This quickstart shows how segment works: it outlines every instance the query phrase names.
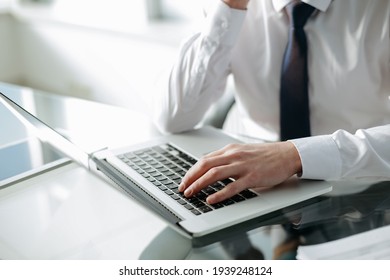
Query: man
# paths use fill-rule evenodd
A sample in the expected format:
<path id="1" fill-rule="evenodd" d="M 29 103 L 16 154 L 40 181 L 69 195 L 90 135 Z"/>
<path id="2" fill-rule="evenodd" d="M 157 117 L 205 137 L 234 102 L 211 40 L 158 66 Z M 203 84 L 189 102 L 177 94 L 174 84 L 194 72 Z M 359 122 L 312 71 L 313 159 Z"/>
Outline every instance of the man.
<path id="1" fill-rule="evenodd" d="M 216 102 L 223 95 L 228 74 L 233 75 L 237 93 L 235 97 L 242 123 L 248 135 L 269 140 L 274 143 L 231 145 L 205 156 L 186 174 L 180 188 L 188 197 L 217 180 L 232 177 L 235 181 L 222 190 L 208 197 L 208 202 L 212 204 L 223 200 L 249 187 L 268 188 L 276 185 L 297 174 L 303 178 L 333 180 L 344 178 L 390 178 L 390 1 L 340 0 L 303 0 L 315 9 L 305 23 L 304 30 L 307 40 L 307 89 L 309 98 L 310 124 L 310 135 L 293 139 L 281 139 L 281 85 L 282 65 L 289 40 L 289 21 L 292 17 L 287 11 L 288 0 L 215 0 L 215 7 L 208 15 L 204 29 L 187 40 L 182 46 L 177 63 L 173 67 L 166 92 L 158 102 L 156 118 L 158 126 L 164 131 L 173 132 L 185 131 L 196 126 L 212 103 Z"/>

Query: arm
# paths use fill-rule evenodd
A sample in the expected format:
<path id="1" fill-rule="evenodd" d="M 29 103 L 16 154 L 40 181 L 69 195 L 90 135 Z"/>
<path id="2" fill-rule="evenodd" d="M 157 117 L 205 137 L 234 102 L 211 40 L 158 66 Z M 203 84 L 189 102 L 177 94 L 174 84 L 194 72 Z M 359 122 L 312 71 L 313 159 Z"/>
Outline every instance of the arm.
<path id="1" fill-rule="evenodd" d="M 331 135 L 318 136 L 300 139 L 292 140 L 299 152 L 302 163 L 303 173 L 301 177 L 311 179 L 322 179 L 329 180 L 374 178 L 372 179 L 390 178 L 390 125 L 385 125 L 366 129 L 360 129 L 354 134 L 349 133 L 344 130 L 339 130 Z"/>
<path id="2" fill-rule="evenodd" d="M 183 179 L 179 189 L 184 192 L 186 196 L 191 196 L 215 181 L 231 177 L 236 180 L 220 191 L 207 198 L 208 203 L 216 203 L 234 195 L 247 188 L 270 188 L 288 179 L 295 174 L 302 174 L 302 178 L 331 180 L 368 178 L 375 179 L 390 179 L 390 124 L 365 130 L 358 130 L 354 135 L 340 130 L 330 135 L 317 136 L 270 144 L 253 144 L 231 145 L 204 157 L 196 164 L 191 169 Z"/>
<path id="3" fill-rule="evenodd" d="M 208 14 L 206 25 L 202 31 L 194 35 L 181 46 L 178 59 L 170 73 L 169 78 L 164 81 L 163 92 L 156 99 L 155 114 L 154 118 L 157 125 L 161 130 L 168 132 L 178 132 L 187 130 L 192 128 L 198 124 L 211 104 L 224 94 L 227 77 L 230 72 L 229 68 L 232 50 L 237 39 L 245 16 L 245 11 L 233 9 L 220 1 L 213 11 Z"/>
<path id="4" fill-rule="evenodd" d="M 238 193 L 247 188 L 267 189 L 283 182 L 288 179 L 293 175 L 301 172 L 301 163 L 299 155 L 294 145 L 290 142 L 277 142 L 279 143 L 256 144 L 235 144 L 229 145 L 222 149 L 209 154 L 198 161 L 188 172 L 183 179 L 178 191 L 184 191 L 184 194 L 189 197 L 195 194 L 205 187 L 219 180 L 223 180 L 227 178 L 234 178 L 235 180 L 222 190 L 208 197 L 206 202 L 213 204 L 224 200 Z"/>

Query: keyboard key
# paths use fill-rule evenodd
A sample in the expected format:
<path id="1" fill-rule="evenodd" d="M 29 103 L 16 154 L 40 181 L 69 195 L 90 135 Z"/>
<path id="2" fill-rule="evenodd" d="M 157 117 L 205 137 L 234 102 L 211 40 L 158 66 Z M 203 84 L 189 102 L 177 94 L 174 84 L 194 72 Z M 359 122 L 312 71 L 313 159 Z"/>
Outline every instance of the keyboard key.
<path id="1" fill-rule="evenodd" d="M 178 195 L 180 195 L 181 194 L 178 189 L 179 188 L 177 188 L 170 189 L 172 192 Z"/>
<path id="2" fill-rule="evenodd" d="M 225 179 L 221 181 L 225 186 L 233 182 L 231 179 Z"/>
<path id="3" fill-rule="evenodd" d="M 191 203 L 197 208 L 199 208 L 205 206 L 205 205 L 202 201 L 198 200 L 199 201 L 195 201 Z"/>
<path id="4" fill-rule="evenodd" d="M 168 179 L 165 179 L 160 182 L 164 185 L 172 184 L 172 181 Z"/>
<path id="5" fill-rule="evenodd" d="M 167 195 L 172 195 L 175 193 L 168 189 L 164 191 Z"/>
<path id="6" fill-rule="evenodd" d="M 166 175 L 172 180 L 176 180 L 181 178 L 176 174 L 169 174 L 171 175 Z"/>
<path id="7" fill-rule="evenodd" d="M 222 201 L 221 203 L 225 206 L 231 205 L 235 203 L 233 200 L 229 199 Z"/>
<path id="8" fill-rule="evenodd" d="M 212 211 L 212 208 L 206 205 L 201 207 L 200 206 L 199 210 L 204 213 L 206 213 Z"/>
<path id="9" fill-rule="evenodd" d="M 153 177 L 149 177 L 148 179 L 147 177 L 147 180 L 153 183 L 155 181 L 156 181 Z"/>
<path id="10" fill-rule="evenodd" d="M 210 186 L 215 189 L 217 191 L 222 190 L 224 187 L 225 186 L 218 182 L 215 183 Z"/>
<path id="11" fill-rule="evenodd" d="M 160 174 L 161 175 L 156 176 L 155 179 L 161 182 L 162 181 L 166 178 L 164 176 Z"/>
<path id="12" fill-rule="evenodd" d="M 180 179 L 182 178 L 177 178 L 179 179 L 175 179 L 174 181 L 178 186 L 180 184 L 182 180 Z"/>
<path id="13" fill-rule="evenodd" d="M 178 195 L 174 194 L 170 196 L 172 197 L 170 198 L 173 198 L 175 200 L 179 200 L 180 198 Z"/>
<path id="14" fill-rule="evenodd" d="M 195 197 L 202 201 L 206 201 L 204 200 L 208 197 L 207 196 L 205 193 L 201 192 L 200 192 L 196 194 Z"/>
<path id="15" fill-rule="evenodd" d="M 218 203 L 210 205 L 215 209 L 218 209 L 223 207 L 225 206 L 221 203 Z"/>
<path id="16" fill-rule="evenodd" d="M 196 215 L 200 215 L 201 213 L 201 212 L 195 209 L 191 210 L 192 213 Z"/>
<path id="17" fill-rule="evenodd" d="M 198 202 L 196 201 L 200 201 L 198 199 L 194 197 L 189 197 L 191 198 L 186 198 L 188 202 L 193 203 Z"/>
<path id="18" fill-rule="evenodd" d="M 187 202 L 180 198 L 180 199 L 177 200 L 178 203 L 184 206 L 185 204 L 186 206 Z"/>
<path id="19" fill-rule="evenodd" d="M 232 200 L 236 202 L 244 201 L 245 199 L 245 198 L 239 195 L 233 195 L 235 196 L 231 197 Z"/>
<path id="20" fill-rule="evenodd" d="M 156 186 L 162 186 L 162 184 L 156 180 L 152 183 Z"/>
<path id="21" fill-rule="evenodd" d="M 184 207 L 189 210 L 195 209 L 194 208 L 192 205 L 188 204 L 184 205 Z"/>
<path id="22" fill-rule="evenodd" d="M 210 195 L 216 192 L 216 190 L 212 189 L 214 188 L 208 187 L 202 191 L 204 192 L 208 195 Z"/>
<path id="23" fill-rule="evenodd" d="M 154 171 L 150 173 L 151 176 L 156 177 L 160 175 L 160 173 L 156 171 Z"/>
<path id="24" fill-rule="evenodd" d="M 257 194 L 249 190 L 245 190 L 240 193 L 240 194 L 247 199 L 249 199 L 257 196 Z"/>

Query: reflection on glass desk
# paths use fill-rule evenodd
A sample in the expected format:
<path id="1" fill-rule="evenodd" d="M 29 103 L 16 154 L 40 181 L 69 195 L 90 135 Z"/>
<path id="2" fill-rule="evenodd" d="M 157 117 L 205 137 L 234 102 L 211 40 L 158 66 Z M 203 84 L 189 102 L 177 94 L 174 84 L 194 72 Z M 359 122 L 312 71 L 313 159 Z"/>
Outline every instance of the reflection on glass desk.
<path id="1" fill-rule="evenodd" d="M 27 176 L 27 174 L 33 174 L 42 169 L 45 170 L 50 167 L 63 163 L 65 160 L 63 156 L 48 145 L 35 138 L 30 138 L 0 148 L 0 187 L 6 185 L 10 182 L 14 182 L 17 178 Z"/>
<path id="2" fill-rule="evenodd" d="M 297 249 L 307 245 L 321 244 L 385 226 L 390 223 L 390 182 L 335 182 L 332 193 L 271 213 L 255 220 L 246 229 L 222 234 L 220 240 L 204 246 L 195 246 L 192 242 L 166 227 L 165 223 L 144 209 L 128 196 L 57 153 L 34 138 L 19 121 L 0 107 L 0 211 L 0 259 L 213 259 L 296 259 Z M 107 146 L 112 147 L 135 144 L 152 138 L 158 135 L 147 116 L 123 109 L 78 99 L 58 96 L 12 85 L 0 84 L 0 90 L 16 96 L 20 101 L 53 127 L 58 128 L 80 146 L 91 151 Z"/>
<path id="3" fill-rule="evenodd" d="M 369 185 L 364 189 L 352 194 L 342 194 L 335 196 L 329 196 L 314 205 L 310 205 L 296 211 L 299 216 L 299 220 L 295 221 L 290 229 L 292 234 L 298 234 L 304 236 L 304 244 L 316 244 L 334 240 L 358 233 L 384 226 L 390 224 L 390 182 L 380 182 Z"/>
<path id="4" fill-rule="evenodd" d="M 283 230 L 286 236 L 278 251 L 279 257 L 295 257 L 298 245 L 303 246 L 319 244 L 342 239 L 351 236 L 390 225 L 390 182 L 386 181 L 385 182 L 365 183 L 337 182 L 335 185 L 336 191 L 315 203 L 290 212 L 287 208 L 285 211 L 286 220 L 283 224 Z M 362 244 L 357 244 L 349 249 L 352 251 L 363 246 Z M 381 255 L 381 258 L 390 259 L 390 254 Z M 337 187 L 346 191 L 344 193 L 337 189 Z M 389 236 L 386 241 L 390 241 Z M 357 258 L 361 256 L 352 256 Z M 370 252 L 365 252 L 369 255 Z M 289 250 L 282 250 L 289 248 Z"/>
<path id="5" fill-rule="evenodd" d="M 380 229 L 390 225 L 390 182 L 384 181 L 382 182 L 334 182 L 335 190 L 330 193 L 269 214 L 256 221 L 256 228 L 245 233 L 237 233 L 219 242 L 220 248 L 209 246 L 202 248 L 193 248 L 186 258 L 193 259 L 204 258 L 204 253 L 214 256 L 213 253 L 218 252 L 217 257 L 222 255 L 228 258 L 243 259 L 296 259 L 298 252 L 307 246 L 319 244 L 325 244 L 336 240 L 341 241 L 349 237 L 376 229 Z M 365 243 L 368 244 L 368 240 L 362 243 L 361 239 L 357 239 L 359 243 L 347 242 L 349 248 L 347 253 L 337 255 L 330 252 L 318 254 L 338 259 L 346 255 L 350 259 L 365 259 L 366 256 L 371 256 L 367 259 L 390 259 L 390 250 L 386 249 L 380 252 L 370 252 Z M 150 243 L 150 247 L 145 249 L 141 257 L 148 259 L 153 259 L 159 256 L 155 250 L 157 244 L 163 242 L 167 248 L 175 245 L 175 239 L 181 237 L 167 228 L 163 233 Z M 382 236 L 380 240 L 384 246 L 390 243 L 390 236 Z M 364 252 L 364 255 L 356 255 L 356 252 Z M 374 242 L 375 248 L 382 247 Z M 390 229 L 387 229 L 384 234 L 388 233 Z"/>

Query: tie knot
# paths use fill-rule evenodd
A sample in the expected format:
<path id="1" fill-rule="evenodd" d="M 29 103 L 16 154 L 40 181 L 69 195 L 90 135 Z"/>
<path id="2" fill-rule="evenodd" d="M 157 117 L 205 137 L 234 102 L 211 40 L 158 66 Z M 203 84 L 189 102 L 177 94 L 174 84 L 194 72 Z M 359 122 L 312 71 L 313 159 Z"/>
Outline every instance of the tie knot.
<path id="1" fill-rule="evenodd" d="M 286 10 L 290 20 L 290 25 L 295 28 L 303 28 L 306 23 L 308 19 L 314 11 L 315 9 L 314 7 L 303 2 L 298 2 L 294 1 L 286 6 Z"/>

